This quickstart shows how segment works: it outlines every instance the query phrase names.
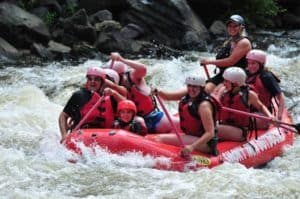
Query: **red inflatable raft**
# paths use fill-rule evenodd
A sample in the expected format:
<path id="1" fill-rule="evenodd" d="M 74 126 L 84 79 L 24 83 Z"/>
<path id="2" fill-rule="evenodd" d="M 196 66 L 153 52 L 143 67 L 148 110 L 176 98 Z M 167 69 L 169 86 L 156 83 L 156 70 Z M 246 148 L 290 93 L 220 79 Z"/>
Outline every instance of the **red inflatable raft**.
<path id="1" fill-rule="evenodd" d="M 276 157 L 281 155 L 285 146 L 293 144 L 294 136 L 293 128 L 288 126 L 284 127 L 271 126 L 268 130 L 262 131 L 258 131 L 257 140 L 254 134 L 245 142 L 232 142 L 226 141 L 218 143 L 219 156 L 211 156 L 197 152 L 193 152 L 190 159 L 188 160 L 180 156 L 181 147 L 178 147 L 160 143 L 154 141 L 157 134 L 151 134 L 144 137 L 134 134 L 124 130 L 114 129 L 81 129 L 69 134 L 64 143 L 67 148 L 81 155 L 81 150 L 76 143 L 81 142 L 86 146 L 89 147 L 99 146 L 106 149 L 110 152 L 116 154 L 123 154 L 127 152 L 140 152 L 144 155 L 150 155 L 155 158 L 160 157 L 164 157 L 169 159 L 169 161 L 157 161 L 153 167 L 157 169 L 181 171 L 192 170 L 205 167 L 211 168 L 218 165 L 222 164 L 223 162 L 240 163 L 248 167 L 258 167 L 267 163 Z M 285 111 L 283 122 L 292 123 L 292 117 Z"/>

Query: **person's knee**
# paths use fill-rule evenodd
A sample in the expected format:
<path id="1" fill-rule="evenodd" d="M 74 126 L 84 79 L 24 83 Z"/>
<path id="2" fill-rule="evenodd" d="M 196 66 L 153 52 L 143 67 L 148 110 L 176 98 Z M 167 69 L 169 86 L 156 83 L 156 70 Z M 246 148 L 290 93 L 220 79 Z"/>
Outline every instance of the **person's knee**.
<path id="1" fill-rule="evenodd" d="M 164 140 L 162 136 L 158 135 L 159 136 L 155 136 L 155 138 L 154 138 L 156 142 L 163 142 Z"/>
<path id="2" fill-rule="evenodd" d="M 170 130 L 171 129 L 171 125 L 168 119 L 164 116 L 160 121 L 158 124 L 157 122 L 156 131 L 161 132 L 166 132 Z"/>
<path id="3" fill-rule="evenodd" d="M 212 83 L 208 82 L 205 86 L 205 92 L 210 93 L 212 93 L 216 86 Z"/>

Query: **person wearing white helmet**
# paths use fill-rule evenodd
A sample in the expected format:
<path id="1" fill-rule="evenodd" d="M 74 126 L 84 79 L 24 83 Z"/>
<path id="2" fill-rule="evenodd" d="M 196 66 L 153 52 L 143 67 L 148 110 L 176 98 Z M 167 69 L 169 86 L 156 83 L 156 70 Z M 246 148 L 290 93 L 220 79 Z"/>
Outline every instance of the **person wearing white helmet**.
<path id="1" fill-rule="evenodd" d="M 118 72 L 120 76 L 120 85 L 126 87 L 127 91 L 127 98 L 135 103 L 137 107 L 137 115 L 143 117 L 147 126 L 149 133 L 167 133 L 172 131 L 172 127 L 164 113 L 158 109 L 157 105 L 155 100 L 151 94 L 151 90 L 146 81 L 145 78 L 147 74 L 147 67 L 143 64 L 139 62 L 123 58 L 119 53 L 113 52 L 115 53 L 111 53 L 111 59 L 113 62 L 112 68 Z M 173 117 L 175 122 L 178 118 Z M 117 68 L 115 65 L 116 62 Z"/>
<path id="2" fill-rule="evenodd" d="M 195 150 L 213 155 L 217 155 L 218 152 L 216 147 L 217 145 L 217 138 L 215 129 L 216 113 L 216 108 L 212 100 L 208 94 L 204 91 L 205 83 L 206 79 L 199 76 L 191 75 L 186 78 L 185 83 L 187 88 L 174 92 L 170 92 L 154 89 L 153 91 L 162 98 L 166 100 L 172 100 L 179 101 L 179 107 L 180 127 L 183 132 L 182 139 L 183 143 L 185 146 L 181 151 L 183 156 L 186 156 Z M 176 134 L 172 133 L 170 134 L 163 134 L 156 137 L 157 141 L 178 146 L 180 144 Z"/>
<path id="3" fill-rule="evenodd" d="M 73 93 L 71 97 L 68 101 L 63 110 L 60 114 L 59 119 L 59 124 L 61 135 L 61 142 L 63 142 L 69 132 L 74 129 L 74 127 L 78 125 L 82 119 L 86 116 L 87 118 L 82 124 L 79 128 L 109 128 L 113 125 L 114 117 L 115 113 L 114 108 L 116 109 L 117 103 L 125 98 L 118 93 L 113 90 L 109 88 L 104 88 L 104 84 L 106 75 L 104 69 L 97 67 L 91 67 L 87 69 L 85 86 L 79 90 Z M 91 111 L 92 107 L 100 100 L 102 100 L 99 106 Z"/>
<path id="4" fill-rule="evenodd" d="M 238 67 L 230 67 L 225 70 L 223 75 L 224 79 L 223 86 L 219 90 L 217 94 L 217 99 L 221 102 L 222 106 L 246 112 L 251 112 L 252 108 L 254 108 L 265 115 L 274 119 L 274 118 L 265 105 L 259 100 L 258 95 L 254 91 L 250 90 L 245 81 L 246 81 L 247 76 L 244 70 Z M 248 116 L 229 112 L 222 110 L 219 114 L 219 118 L 220 122 L 218 126 L 218 136 L 220 140 L 243 141 L 247 140 L 247 134 L 252 130 L 255 125 L 254 121 Z"/>
<path id="5" fill-rule="evenodd" d="M 251 50 L 252 46 L 250 41 L 246 36 L 245 26 L 245 22 L 243 18 L 239 15 L 232 15 L 226 23 L 227 27 L 227 32 L 230 38 L 223 43 L 223 46 L 219 50 L 214 60 L 208 59 L 201 59 L 200 62 L 201 65 L 215 65 L 220 71 L 213 77 L 208 80 L 205 88 L 207 92 L 211 93 L 215 88 L 217 91 L 216 85 L 217 86 L 223 82 L 223 73 L 226 68 L 234 65 L 245 69 L 247 65 L 246 58 L 247 53 Z"/>
<path id="6" fill-rule="evenodd" d="M 260 100 L 264 103 L 271 112 L 275 113 L 278 120 L 281 120 L 284 108 L 284 95 L 279 85 L 280 81 L 272 72 L 265 67 L 266 61 L 266 54 L 263 50 L 254 49 L 249 52 L 246 57 L 248 63 L 247 68 L 248 77 L 246 81 L 251 86 L 258 95 Z M 258 126 L 263 127 L 267 127 L 266 123 L 262 120 Z M 274 107 L 278 106 L 278 110 L 276 113 Z"/>

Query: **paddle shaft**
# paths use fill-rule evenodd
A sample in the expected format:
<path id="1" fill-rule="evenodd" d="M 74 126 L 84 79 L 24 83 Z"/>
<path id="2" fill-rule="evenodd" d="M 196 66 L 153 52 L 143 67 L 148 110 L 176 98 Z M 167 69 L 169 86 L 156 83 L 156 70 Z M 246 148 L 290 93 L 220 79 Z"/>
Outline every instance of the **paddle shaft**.
<path id="1" fill-rule="evenodd" d="M 226 111 L 239 114 L 248 116 L 253 117 L 260 119 L 261 119 L 271 122 L 278 124 L 280 124 L 290 126 L 296 128 L 298 130 L 296 125 L 295 125 L 288 123 L 280 121 L 273 121 L 272 118 L 257 114 L 246 112 L 234 109 L 227 107 L 222 106 L 222 109 Z M 295 131 L 293 132 L 297 132 L 299 131 Z M 292 132 L 292 129 L 288 129 L 291 130 Z"/>
<path id="2" fill-rule="evenodd" d="M 86 120 L 88 117 L 92 112 L 93 111 L 97 108 L 100 103 L 102 99 L 102 97 L 101 97 L 96 93 L 95 93 L 99 98 L 98 100 L 87 113 L 80 121 L 76 126 L 74 129 L 74 131 L 78 130 L 81 126 Z"/>
<path id="3" fill-rule="evenodd" d="M 114 64 L 114 60 L 112 58 L 110 65 L 110 67 L 108 68 L 112 69 Z"/>
<path id="4" fill-rule="evenodd" d="M 201 65 L 203 66 L 207 79 L 210 79 L 210 77 L 206 64 Z"/>
<path id="5" fill-rule="evenodd" d="M 179 142 L 180 146 L 183 148 L 184 148 L 184 144 L 178 131 L 178 130 L 170 116 L 170 115 L 167 110 L 164 104 L 161 99 L 157 94 L 156 96 L 158 101 L 167 117 L 171 125 L 174 130 Z"/>

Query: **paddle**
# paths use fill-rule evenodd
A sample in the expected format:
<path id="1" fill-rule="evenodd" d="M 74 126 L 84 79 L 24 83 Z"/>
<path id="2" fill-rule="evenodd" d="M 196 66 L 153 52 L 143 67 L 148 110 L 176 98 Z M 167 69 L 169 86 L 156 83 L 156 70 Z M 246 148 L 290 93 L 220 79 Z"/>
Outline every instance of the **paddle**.
<path id="1" fill-rule="evenodd" d="M 185 146 L 179 133 L 179 131 L 172 120 L 169 113 L 168 112 L 165 106 L 160 97 L 156 94 L 156 97 L 163 110 L 167 117 L 173 129 L 174 130 L 179 142 L 181 148 L 184 148 Z M 192 159 L 190 154 L 186 156 L 184 156 L 181 154 L 182 157 L 188 160 L 191 160 Z"/>
<path id="2" fill-rule="evenodd" d="M 273 119 L 269 117 L 260 115 L 258 114 L 246 112 L 234 109 L 227 107 L 221 106 L 221 109 L 226 111 L 239 114 L 244 115 L 251 117 L 255 117 L 256 118 L 265 120 L 276 124 L 284 128 L 286 127 L 282 126 L 283 125 L 290 126 L 296 129 L 296 131 L 289 128 L 287 128 L 287 129 L 299 134 L 300 132 L 300 123 L 296 124 L 292 124 L 280 121 L 273 121 Z"/>
<path id="3" fill-rule="evenodd" d="M 206 64 L 201 64 L 203 65 L 199 64 L 202 66 L 204 67 L 202 68 L 204 68 L 207 79 L 210 79 L 210 77 Z"/>
<path id="4" fill-rule="evenodd" d="M 167 117 L 173 129 L 174 130 L 179 142 L 180 145 L 183 149 L 184 147 L 184 145 L 178 130 L 171 118 L 170 115 L 167 110 L 164 104 L 159 96 L 160 95 L 156 95 L 156 97 L 163 110 Z"/>
<path id="5" fill-rule="evenodd" d="M 110 67 L 108 68 L 112 69 L 114 64 L 114 60 L 112 58 L 110 65 Z"/>
<path id="6" fill-rule="evenodd" d="M 102 99 L 102 95 L 101 98 L 98 93 L 94 92 L 94 94 L 98 96 L 99 98 L 98 100 L 87 113 L 80 121 L 76 126 L 74 129 L 74 131 L 78 130 L 81 126 L 86 120 L 88 117 L 92 112 L 92 111 L 96 109 L 100 103 Z"/>

